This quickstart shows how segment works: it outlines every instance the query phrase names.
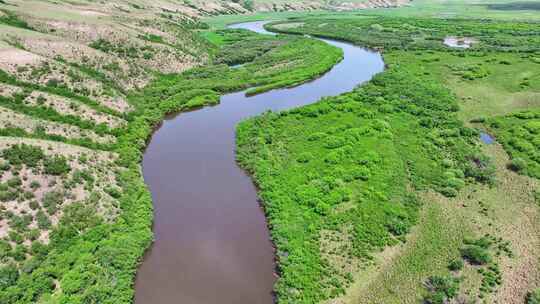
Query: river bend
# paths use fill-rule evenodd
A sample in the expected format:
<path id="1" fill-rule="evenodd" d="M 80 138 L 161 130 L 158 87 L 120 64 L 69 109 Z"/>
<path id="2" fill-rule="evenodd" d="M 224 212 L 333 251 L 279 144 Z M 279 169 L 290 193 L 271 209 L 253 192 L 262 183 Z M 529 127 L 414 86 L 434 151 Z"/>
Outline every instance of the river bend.
<path id="1" fill-rule="evenodd" d="M 143 262 L 138 271 L 135 287 L 135 304 L 273 304 L 272 289 L 276 279 L 274 272 L 274 253 L 264 215 L 258 203 L 256 189 L 250 178 L 235 162 L 235 126 L 242 120 L 262 113 L 268 110 L 279 111 L 310 104 L 325 96 L 333 96 L 350 91 L 384 69 L 384 63 L 379 53 L 341 42 L 323 39 L 328 43 L 344 50 L 344 59 L 322 77 L 297 87 L 270 91 L 259 95 L 248 97 L 242 92 L 223 95 L 219 105 L 167 117 L 153 135 L 143 158 L 143 175 L 152 195 L 154 207 L 154 230 L 155 241 L 146 254 Z M 271 34 L 263 29 L 264 22 L 251 22 L 229 26 L 233 28 L 242 28 L 265 34 Z"/>

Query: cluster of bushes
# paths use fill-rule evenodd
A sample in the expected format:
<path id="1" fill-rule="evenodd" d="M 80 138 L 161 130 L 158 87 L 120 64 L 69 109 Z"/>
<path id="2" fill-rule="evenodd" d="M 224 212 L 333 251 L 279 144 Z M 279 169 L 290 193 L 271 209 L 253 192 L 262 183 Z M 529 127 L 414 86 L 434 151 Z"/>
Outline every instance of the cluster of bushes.
<path id="1" fill-rule="evenodd" d="M 14 13 L 10 11 L 6 10 L 0 10 L 2 14 L 0 17 L 0 24 L 4 24 L 25 29 L 32 30 L 32 29 L 28 24 L 27 22 L 21 19 Z"/>
<path id="2" fill-rule="evenodd" d="M 333 18 L 309 17 L 300 19 L 303 25 L 299 27 L 276 27 L 279 23 L 300 22 L 295 19 L 277 22 L 267 25 L 274 31 L 303 34 L 309 34 L 324 37 L 337 38 L 365 46 L 380 48 L 387 50 L 419 50 L 423 49 L 457 51 L 443 45 L 444 38 L 448 36 L 465 37 L 472 37 L 479 42 L 473 44 L 472 49 L 490 51 L 516 51 L 534 53 L 540 51 L 540 33 L 537 24 L 528 22 L 491 20 L 480 20 L 413 18 L 404 18 L 377 16 L 369 16 L 369 18 Z"/>
<path id="3" fill-rule="evenodd" d="M 486 68 L 479 64 L 475 64 L 473 65 L 450 66 L 450 68 L 453 72 L 454 74 L 459 76 L 466 80 L 473 80 L 487 77 L 490 73 L 489 72 Z"/>
<path id="4" fill-rule="evenodd" d="M 461 256 L 465 259 L 470 263 L 474 265 L 484 265 L 488 264 L 492 261 L 492 257 L 489 251 L 492 244 L 492 242 L 488 237 L 484 237 L 477 240 L 465 240 L 465 246 L 461 248 Z"/>
<path id="5" fill-rule="evenodd" d="M 64 156 L 60 155 L 55 155 L 48 157 L 46 157 L 43 151 L 40 147 L 21 143 L 23 144 L 16 144 L 2 151 L 2 157 L 7 160 L 9 165 L 16 166 L 25 165 L 32 168 L 36 168 L 39 164 L 43 163 L 44 173 L 52 175 L 61 175 L 70 172 L 71 168 Z"/>
<path id="6" fill-rule="evenodd" d="M 223 63 L 229 65 L 235 65 L 242 64 L 253 61 L 255 58 L 259 57 L 269 51 L 287 43 L 286 40 L 267 35 L 259 35 L 255 33 L 243 30 L 228 30 L 224 31 L 218 31 L 213 34 L 219 36 L 212 39 L 219 39 L 221 46 L 215 56 L 214 63 Z"/>
<path id="7" fill-rule="evenodd" d="M 113 115 L 119 117 L 123 117 L 123 114 L 105 106 L 94 100 L 85 95 L 82 95 L 69 89 L 65 87 L 47 86 L 21 81 L 10 75 L 4 71 L 0 69 L 0 82 L 12 85 L 21 87 L 27 91 L 28 93 L 34 90 L 44 92 L 61 96 L 74 99 L 79 101 L 85 104 L 96 111 L 105 113 Z"/>
<path id="8" fill-rule="evenodd" d="M 45 156 L 43 151 L 40 147 L 29 145 L 23 143 L 14 145 L 2 151 L 2 157 L 8 161 L 12 165 L 21 165 L 23 164 L 29 167 L 36 167 L 40 161 L 44 159 Z"/>
<path id="9" fill-rule="evenodd" d="M 498 141 L 504 145 L 506 151 L 510 154 L 512 159 L 508 166 L 511 170 L 533 177 L 540 178 L 540 111 L 536 110 L 531 110 L 527 111 L 514 113 L 499 117 L 491 118 L 486 121 L 486 124 L 496 136 Z"/>
<path id="10" fill-rule="evenodd" d="M 461 279 L 450 276 L 431 276 L 425 283 L 428 294 L 424 298 L 424 302 L 430 304 L 443 304 L 448 303 L 457 296 L 460 288 Z"/>
<path id="11" fill-rule="evenodd" d="M 540 288 L 537 288 L 537 289 L 529 293 L 527 297 L 527 304 L 540 304 Z"/>
<path id="12" fill-rule="evenodd" d="M 24 99 L 28 96 L 29 92 L 28 93 L 16 94 L 11 98 L 0 96 L 0 105 L 6 108 L 34 117 L 48 121 L 53 121 L 77 126 L 83 129 L 87 129 L 95 131 L 99 135 L 111 134 L 112 132 L 105 123 L 97 124 L 94 121 L 84 120 L 78 116 L 69 114 L 61 114 L 51 107 L 43 106 L 29 106 L 24 103 Z"/>
<path id="13" fill-rule="evenodd" d="M 466 239 L 463 246 L 460 249 L 461 257 L 450 261 L 448 268 L 452 273 L 446 276 L 433 276 L 427 279 L 425 286 L 428 292 L 424 299 L 425 303 L 449 303 L 458 296 L 461 282 L 467 278 L 459 275 L 465 266 L 464 261 L 473 266 L 482 278 L 478 289 L 478 293 L 473 295 L 481 299 L 485 298 L 489 294 L 495 292 L 496 288 L 502 283 L 502 274 L 498 265 L 494 260 L 493 253 L 497 256 L 504 254 L 510 257 L 512 254 L 509 248 L 509 242 L 505 242 L 502 238 L 495 238 L 489 235 L 476 239 Z"/>
<path id="14" fill-rule="evenodd" d="M 53 141 L 76 145 L 92 149 L 99 150 L 108 151 L 112 149 L 112 144 L 103 144 L 97 143 L 88 138 L 83 137 L 81 138 L 67 138 L 59 135 L 51 134 L 46 133 L 43 129 L 39 128 L 35 130 L 31 133 L 24 130 L 20 128 L 4 128 L 0 130 L 0 136 L 15 137 L 19 137 L 40 139 Z"/>
<path id="15" fill-rule="evenodd" d="M 241 165 L 252 173 L 258 185 L 271 229 L 272 238 L 279 252 L 287 253 L 286 258 L 279 256 L 280 278 L 276 286 L 278 300 L 283 303 L 320 302 L 343 293 L 350 281 L 342 270 L 332 268 L 322 254 L 318 244 L 328 241 L 319 239 L 322 230 L 340 231 L 345 227 L 352 227 L 351 248 L 340 253 L 344 259 L 370 259 L 372 252 L 400 241 L 416 221 L 418 202 L 406 192 L 406 184 L 421 189 L 428 187 L 452 197 L 468 182 L 493 182 L 493 169 L 490 163 L 478 150 L 476 132 L 464 126 L 455 113 L 458 109 L 456 98 L 440 84 L 416 71 L 416 66 L 408 65 L 387 70 L 362 87 L 342 96 L 323 99 L 318 103 L 283 113 L 269 113 L 242 123 L 237 130 L 238 158 Z M 436 292 L 433 301 L 442 297 Z M 347 205 L 346 213 L 339 211 Z"/>
<path id="16" fill-rule="evenodd" d="M 131 58 L 141 58 L 141 50 L 132 45 L 124 45 L 116 44 L 105 39 L 99 38 L 88 45 L 95 49 L 102 51 L 106 53 L 115 53 L 121 56 Z"/>

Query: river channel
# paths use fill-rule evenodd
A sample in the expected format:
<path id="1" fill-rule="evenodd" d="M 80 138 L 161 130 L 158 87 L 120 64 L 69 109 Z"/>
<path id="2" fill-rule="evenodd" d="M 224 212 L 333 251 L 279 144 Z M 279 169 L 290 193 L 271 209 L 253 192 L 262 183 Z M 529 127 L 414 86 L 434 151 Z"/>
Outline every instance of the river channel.
<path id="1" fill-rule="evenodd" d="M 313 103 L 325 96 L 333 96 L 350 91 L 358 85 L 369 80 L 384 69 L 384 63 L 379 53 L 346 43 L 322 39 L 326 42 L 342 49 L 345 58 L 322 77 L 297 87 L 270 91 L 259 95 L 248 97 L 242 92 L 223 95 L 219 105 L 167 117 L 153 135 L 143 158 L 143 170 L 144 178 L 152 194 L 154 209 L 154 230 L 155 242 L 147 252 L 138 272 L 135 287 L 135 304 L 273 304 L 272 290 L 275 279 L 274 253 L 264 215 L 258 202 L 256 189 L 251 179 L 235 162 L 235 126 L 241 121 L 269 110 L 280 111 Z M 233 28 L 242 28 L 265 34 L 272 34 L 263 29 L 264 22 L 251 22 L 229 26 Z"/>

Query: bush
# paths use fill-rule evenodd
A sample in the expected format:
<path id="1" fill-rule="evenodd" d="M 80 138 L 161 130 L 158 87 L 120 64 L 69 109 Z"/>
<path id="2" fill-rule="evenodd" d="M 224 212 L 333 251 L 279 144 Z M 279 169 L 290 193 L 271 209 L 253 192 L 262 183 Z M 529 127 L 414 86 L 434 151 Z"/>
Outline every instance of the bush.
<path id="1" fill-rule="evenodd" d="M 121 192 L 119 188 L 114 186 L 108 186 L 104 188 L 104 191 L 112 197 L 116 199 L 120 198 L 121 196 Z"/>
<path id="2" fill-rule="evenodd" d="M 22 184 L 22 180 L 18 177 L 13 177 L 7 181 L 7 185 L 12 188 L 17 188 L 21 186 Z"/>
<path id="3" fill-rule="evenodd" d="M 2 290 L 12 285 L 16 282 L 19 277 L 19 273 L 16 266 L 13 264 L 8 264 L 8 265 L 0 267 L 0 290 Z"/>
<path id="4" fill-rule="evenodd" d="M 448 266 L 448 269 L 452 271 L 458 271 L 462 269 L 464 265 L 463 260 L 461 259 L 455 259 L 451 261 Z"/>
<path id="5" fill-rule="evenodd" d="M 345 139 L 341 137 L 334 136 L 330 136 L 326 139 L 325 146 L 325 147 L 329 149 L 333 149 L 341 147 L 346 143 Z"/>
<path id="6" fill-rule="evenodd" d="M 307 152 L 302 152 L 298 157 L 297 161 L 300 163 L 306 163 L 313 159 L 313 155 L 311 153 Z"/>
<path id="7" fill-rule="evenodd" d="M 45 173 L 47 174 L 56 175 L 61 175 L 67 173 L 71 170 L 71 168 L 67 162 L 67 160 L 64 156 L 60 155 L 54 155 L 56 156 L 46 158 L 44 164 Z"/>
<path id="8" fill-rule="evenodd" d="M 39 203 L 36 201 L 34 200 L 29 203 L 29 207 L 33 210 L 37 210 L 39 207 Z"/>
<path id="9" fill-rule="evenodd" d="M 449 187 L 444 187 L 440 189 L 440 193 L 447 197 L 456 197 L 458 195 L 458 191 L 456 189 Z"/>
<path id="10" fill-rule="evenodd" d="M 472 264 L 477 265 L 484 265 L 491 262 L 492 260 L 490 253 L 484 248 L 477 245 L 467 245 L 461 249 L 461 256 Z"/>
<path id="11" fill-rule="evenodd" d="M 42 158 L 43 160 L 44 154 L 41 148 L 24 144 L 18 144 L 4 150 L 2 154 L 3 157 L 8 160 L 11 165 L 17 165 L 24 164 L 30 167 L 35 167 Z"/>
<path id="12" fill-rule="evenodd" d="M 36 218 L 39 229 L 43 230 L 47 230 L 52 227 L 51 226 L 52 224 L 48 216 L 41 210 L 39 210 L 36 215 Z"/>
<path id="13" fill-rule="evenodd" d="M 528 293 L 527 298 L 527 304 L 540 304 L 540 288 L 537 288 L 537 289 L 533 291 Z"/>
<path id="14" fill-rule="evenodd" d="M 41 187 L 40 183 L 37 181 L 32 181 L 30 184 L 30 188 L 34 190 L 35 190 Z"/>
<path id="15" fill-rule="evenodd" d="M 0 191 L 0 201 L 3 202 L 8 202 L 17 199 L 18 195 L 18 193 L 17 192 L 13 190 L 8 190 L 10 191 Z"/>
<path id="16" fill-rule="evenodd" d="M 458 293 L 459 289 L 460 281 L 459 279 L 447 276 L 444 277 L 440 276 L 432 276 L 427 280 L 426 284 L 429 294 L 424 299 L 426 303 L 435 304 L 441 304 L 448 303 L 450 299 L 454 298 Z"/>
<path id="17" fill-rule="evenodd" d="M 508 166 L 509 169 L 516 172 L 520 172 L 527 168 L 527 161 L 522 158 L 518 157 L 517 157 L 513 159 L 512 160 Z"/>

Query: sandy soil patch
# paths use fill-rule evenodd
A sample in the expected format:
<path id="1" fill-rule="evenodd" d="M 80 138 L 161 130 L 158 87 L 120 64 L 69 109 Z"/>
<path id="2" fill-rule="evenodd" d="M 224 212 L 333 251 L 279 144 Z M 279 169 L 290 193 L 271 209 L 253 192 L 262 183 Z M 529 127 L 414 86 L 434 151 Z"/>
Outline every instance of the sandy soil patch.
<path id="1" fill-rule="evenodd" d="M 44 61 L 44 58 L 40 56 L 20 49 L 12 48 L 5 48 L 0 50 L 0 69 L 15 72 L 17 67 L 21 66 L 30 65 L 34 66 L 39 64 Z"/>

